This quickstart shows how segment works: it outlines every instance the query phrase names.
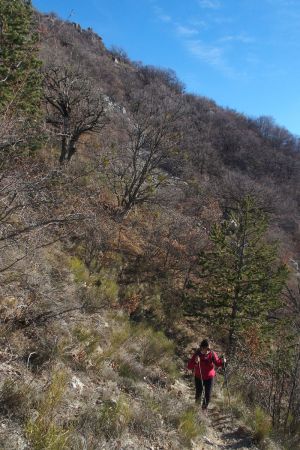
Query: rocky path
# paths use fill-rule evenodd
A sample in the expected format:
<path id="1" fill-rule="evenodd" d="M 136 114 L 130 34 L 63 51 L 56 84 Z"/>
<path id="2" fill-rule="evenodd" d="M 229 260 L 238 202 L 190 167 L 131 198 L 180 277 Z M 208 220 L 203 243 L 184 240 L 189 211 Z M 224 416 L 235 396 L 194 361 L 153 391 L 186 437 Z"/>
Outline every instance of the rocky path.
<path id="1" fill-rule="evenodd" d="M 217 406 L 212 406 L 205 416 L 206 426 L 206 434 L 202 437 L 203 443 L 195 445 L 195 450 L 218 450 L 235 449 L 244 450 L 248 449 L 257 450 L 257 447 L 254 445 L 250 430 L 240 424 L 233 419 L 230 414 L 223 413 Z"/>
<path id="2" fill-rule="evenodd" d="M 218 404 L 223 398 L 224 392 L 219 386 L 215 386 L 213 394 L 213 400 L 209 407 L 209 410 L 205 413 L 200 413 L 199 417 L 200 423 L 202 420 L 205 427 L 204 435 L 195 442 L 194 441 L 193 450 L 227 450 L 231 449 L 242 450 L 259 450 L 254 443 L 250 430 L 245 426 L 237 421 L 230 413 L 224 412 Z M 192 405 L 194 401 L 194 390 L 191 376 L 191 378 L 180 384 L 181 384 L 181 389 L 190 400 Z"/>

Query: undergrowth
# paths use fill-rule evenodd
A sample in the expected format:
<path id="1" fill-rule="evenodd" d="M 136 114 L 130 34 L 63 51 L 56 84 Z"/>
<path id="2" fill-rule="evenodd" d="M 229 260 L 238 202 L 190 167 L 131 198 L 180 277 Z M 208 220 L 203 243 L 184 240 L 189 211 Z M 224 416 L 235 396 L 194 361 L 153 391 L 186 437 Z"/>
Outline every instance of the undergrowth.
<path id="1" fill-rule="evenodd" d="M 25 435 L 30 442 L 34 450 L 65 450 L 69 448 L 68 442 L 69 440 L 70 431 L 63 428 L 58 424 L 58 420 L 56 420 L 59 406 L 65 392 L 67 381 L 67 374 L 63 371 L 60 370 L 53 373 L 50 385 L 47 389 L 40 401 L 37 408 L 37 417 L 28 421 L 25 426 Z"/>

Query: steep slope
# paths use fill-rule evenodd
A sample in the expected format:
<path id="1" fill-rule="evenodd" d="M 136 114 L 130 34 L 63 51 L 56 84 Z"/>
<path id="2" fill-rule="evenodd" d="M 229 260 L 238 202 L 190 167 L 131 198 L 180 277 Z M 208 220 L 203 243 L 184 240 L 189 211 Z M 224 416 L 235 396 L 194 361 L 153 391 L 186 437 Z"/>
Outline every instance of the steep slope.
<path id="1" fill-rule="evenodd" d="M 219 374 L 211 410 L 206 417 L 194 406 L 192 378 L 185 373 L 186 360 L 202 335 L 211 337 L 215 346 L 222 351 L 227 347 L 227 329 L 202 315 L 200 319 L 186 315 L 185 303 L 199 281 L 197 266 L 200 253 L 210 248 L 210 231 L 216 223 L 224 223 L 229 209 L 246 194 L 255 195 L 259 207 L 272 214 L 268 240 L 280 239 L 280 257 L 288 263 L 299 258 L 299 140 L 266 118 L 252 119 L 218 107 L 212 100 L 187 94 L 173 72 L 132 63 L 124 53 L 105 49 L 101 39 L 90 29 L 83 31 L 79 25 L 61 21 L 54 15 L 38 15 L 43 69 L 75 67 L 81 75 L 80 84 L 88 83 L 100 96 L 108 123 L 96 133 L 85 132 L 81 135 L 70 161 L 62 164 L 58 162 L 62 140 L 68 137 L 60 128 L 69 116 L 50 122 L 51 105 L 44 103 L 45 120 L 39 130 L 44 142 L 10 152 L 3 160 L 0 182 L 1 230 L 0 379 L 0 446 L 2 450 L 33 449 L 196 449 L 255 448 L 258 444 L 276 448 L 267 437 L 271 432 L 271 418 L 262 408 L 273 414 L 273 423 L 285 429 L 291 449 L 297 449 L 297 402 L 289 404 L 290 386 L 298 402 L 299 384 L 293 385 L 280 361 L 268 359 L 268 339 L 260 341 L 255 327 L 246 330 L 239 358 L 229 361 L 231 403 Z M 296 290 L 270 320 L 271 326 L 282 315 L 291 326 L 288 331 L 300 329 L 296 319 L 299 300 Z M 296 380 L 299 368 L 293 355 L 296 345 L 284 353 Z M 279 328 L 282 343 L 290 342 L 291 336 Z M 269 356 L 278 355 L 275 338 Z"/>
<path id="2" fill-rule="evenodd" d="M 183 103 L 180 123 L 174 125 L 181 137 L 174 150 L 161 160 L 160 165 L 171 176 L 178 176 L 189 184 L 185 190 L 188 201 L 181 202 L 187 214 L 194 214 L 187 207 L 192 202 L 203 203 L 203 198 L 195 195 L 195 184 L 204 192 L 208 185 L 211 194 L 225 206 L 230 204 L 230 199 L 247 192 L 253 192 L 267 208 L 273 212 L 275 218 L 274 231 L 287 246 L 286 252 L 296 252 L 296 260 L 299 250 L 299 180 L 300 164 L 299 139 L 277 125 L 269 117 L 249 118 L 233 111 L 220 108 L 212 100 L 184 93 L 184 88 L 173 72 L 132 62 L 122 51 L 107 51 L 100 38 L 90 29 L 84 31 L 78 24 L 64 23 L 54 16 L 40 18 L 43 35 L 41 56 L 45 62 L 53 65 L 70 64 L 79 64 L 118 109 L 133 120 L 138 120 L 134 110 L 136 104 L 138 92 L 153 83 L 157 86 L 155 94 L 158 103 L 162 86 L 169 95 Z M 107 152 L 110 146 L 121 146 L 123 138 L 120 130 L 124 127 L 123 118 L 114 116 L 114 126 L 104 129 L 97 148 L 101 148 L 100 155 Z M 92 150 L 83 143 L 82 152 Z"/>

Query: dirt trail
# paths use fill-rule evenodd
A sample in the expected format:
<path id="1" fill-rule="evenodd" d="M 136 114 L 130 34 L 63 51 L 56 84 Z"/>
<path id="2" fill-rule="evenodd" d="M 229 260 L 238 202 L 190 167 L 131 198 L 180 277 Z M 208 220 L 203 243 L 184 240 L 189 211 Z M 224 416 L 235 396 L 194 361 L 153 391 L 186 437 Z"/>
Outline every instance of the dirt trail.
<path id="1" fill-rule="evenodd" d="M 226 394 L 219 384 L 214 385 L 213 399 L 206 413 L 200 413 L 200 421 L 202 421 L 205 426 L 205 430 L 204 435 L 195 442 L 193 446 L 193 450 L 227 450 L 231 449 L 242 450 L 259 450 L 255 444 L 254 444 L 251 432 L 247 427 L 240 423 L 229 413 L 222 411 L 222 409 L 217 403 L 223 399 Z M 181 386 L 187 396 L 193 405 L 194 399 L 194 394 L 193 377 L 192 377 L 184 383 L 185 387 Z"/>
<path id="2" fill-rule="evenodd" d="M 202 439 L 204 443 L 195 444 L 195 450 L 219 450 L 234 449 L 245 450 L 247 449 L 258 450 L 253 441 L 250 430 L 238 423 L 237 421 L 233 420 L 230 414 L 223 413 L 217 406 L 212 405 L 210 409 L 205 416 L 206 431 Z"/>

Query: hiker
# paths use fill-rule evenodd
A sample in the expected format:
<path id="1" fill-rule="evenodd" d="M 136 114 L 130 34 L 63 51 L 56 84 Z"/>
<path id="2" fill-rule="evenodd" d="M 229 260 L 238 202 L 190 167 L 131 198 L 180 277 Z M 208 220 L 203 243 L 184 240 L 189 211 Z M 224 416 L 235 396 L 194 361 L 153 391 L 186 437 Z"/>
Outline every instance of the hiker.
<path id="1" fill-rule="evenodd" d="M 187 368 L 194 372 L 195 380 L 195 389 L 196 387 L 195 399 L 196 403 L 200 403 L 202 394 L 204 388 L 204 397 L 202 405 L 202 409 L 206 410 L 210 401 L 211 393 L 212 392 L 213 380 L 216 374 L 214 366 L 219 367 L 223 366 L 226 362 L 226 358 L 219 358 L 218 355 L 209 348 L 209 343 L 207 339 L 204 339 L 200 344 L 200 346 L 189 361 Z"/>

